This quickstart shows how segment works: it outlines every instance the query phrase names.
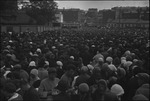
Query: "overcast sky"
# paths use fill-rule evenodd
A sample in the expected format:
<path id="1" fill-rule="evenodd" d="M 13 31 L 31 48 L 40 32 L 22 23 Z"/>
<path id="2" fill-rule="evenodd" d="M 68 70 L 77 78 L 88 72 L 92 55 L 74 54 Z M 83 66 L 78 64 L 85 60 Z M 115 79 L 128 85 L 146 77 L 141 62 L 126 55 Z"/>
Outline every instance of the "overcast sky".
<path id="1" fill-rule="evenodd" d="M 58 4 L 58 8 L 62 9 L 63 7 L 68 8 L 79 8 L 84 10 L 88 10 L 88 8 L 98 8 L 100 10 L 105 9 L 109 9 L 116 6 L 137 6 L 135 7 L 141 6 L 139 7 L 143 6 L 141 7 L 145 6 L 149 6 L 149 0 L 140 0 L 142 1 L 138 0 L 101 0 L 93 1 L 95 0 L 91 1 L 93 0 L 85 1 L 87 0 L 82 1 L 78 0 L 74 1 L 76 0 L 72 1 L 74 0 L 56 0 L 56 1 Z"/>

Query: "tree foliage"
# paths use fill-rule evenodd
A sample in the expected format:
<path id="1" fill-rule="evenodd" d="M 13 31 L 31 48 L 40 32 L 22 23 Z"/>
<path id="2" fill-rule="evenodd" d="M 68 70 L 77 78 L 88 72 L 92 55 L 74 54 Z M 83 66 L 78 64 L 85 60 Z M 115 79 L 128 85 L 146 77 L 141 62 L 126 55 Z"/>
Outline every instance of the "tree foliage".
<path id="1" fill-rule="evenodd" d="M 3 10 L 17 10 L 18 6 L 17 5 L 17 0 L 0 0 L 0 9 Z"/>
<path id="2" fill-rule="evenodd" d="M 17 0 L 0 0 L 0 12 L 1 18 L 7 20 L 7 21 L 13 19 L 17 18 L 16 17 L 17 11 L 18 9 Z"/>
<path id="3" fill-rule="evenodd" d="M 57 10 L 58 6 L 57 8 L 57 3 L 53 1 L 49 0 L 39 0 L 41 1 L 37 0 L 31 0 L 31 2 L 30 0 L 31 4 L 26 6 L 24 9 L 25 9 L 27 14 L 31 17 L 35 19 L 37 22 L 37 24 L 45 24 L 53 21 L 54 19 L 55 21 L 55 14 Z"/>

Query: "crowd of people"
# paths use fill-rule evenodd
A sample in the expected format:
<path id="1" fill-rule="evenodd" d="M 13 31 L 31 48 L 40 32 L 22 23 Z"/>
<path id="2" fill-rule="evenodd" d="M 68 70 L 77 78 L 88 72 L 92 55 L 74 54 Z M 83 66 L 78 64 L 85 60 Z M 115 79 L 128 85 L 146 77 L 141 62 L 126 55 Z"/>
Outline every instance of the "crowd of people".
<path id="1" fill-rule="evenodd" d="M 34 32 L 30 31 L 17 33 L 11 32 L 1 32 L 1 50 L 0 57 L 1 55 L 0 84 L 0 99 L 3 101 L 44 101 L 48 100 L 53 101 L 62 100 L 93 101 L 126 101 L 130 100 L 134 101 L 141 100 L 149 100 L 149 30 L 130 28 L 125 28 L 123 29 L 115 28 L 104 27 L 99 29 L 65 29 L 55 30 L 40 32 Z"/>

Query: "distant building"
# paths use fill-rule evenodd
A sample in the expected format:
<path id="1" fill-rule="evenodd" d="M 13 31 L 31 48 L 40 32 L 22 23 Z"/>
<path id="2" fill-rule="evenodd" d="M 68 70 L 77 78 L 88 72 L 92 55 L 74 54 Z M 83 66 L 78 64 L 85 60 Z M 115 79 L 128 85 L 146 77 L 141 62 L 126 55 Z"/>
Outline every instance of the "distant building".
<path id="1" fill-rule="evenodd" d="M 125 28 L 144 28 L 148 29 L 149 27 L 149 21 L 140 20 L 136 19 L 122 19 L 118 20 L 120 19 L 115 20 L 111 20 L 109 19 L 107 23 L 107 26 L 112 27 Z"/>
<path id="2" fill-rule="evenodd" d="M 57 22 L 62 23 L 63 23 L 63 16 L 62 12 L 58 12 L 60 13 L 55 14 L 56 20 Z"/>
<path id="3" fill-rule="evenodd" d="M 61 9 L 63 10 L 59 10 L 61 11 L 63 15 L 63 19 L 64 23 L 79 23 L 80 21 L 80 9 Z"/>
<path id="4" fill-rule="evenodd" d="M 124 28 L 128 27 L 133 28 L 149 28 L 149 7 L 115 7 L 111 9 L 115 11 L 115 19 L 110 19 L 107 21 L 107 25 L 113 27 L 117 27 Z"/>
<path id="5" fill-rule="evenodd" d="M 116 11 L 116 17 L 114 18 L 118 19 L 120 18 L 121 19 L 136 19 L 149 20 L 149 7 L 116 7 L 112 8 L 112 10 Z"/>
<path id="6" fill-rule="evenodd" d="M 56 20 L 52 22 L 52 26 L 56 28 L 57 26 L 57 28 L 61 28 L 62 26 L 63 20 L 63 16 L 62 12 L 59 12 L 59 11 L 55 14 Z"/>
<path id="7" fill-rule="evenodd" d="M 86 15 L 88 17 L 93 18 L 98 16 L 98 9 L 96 8 L 89 8 Z"/>
<path id="8" fill-rule="evenodd" d="M 86 14 L 86 24 L 89 26 L 97 26 L 98 24 L 98 9 L 96 8 L 89 8 Z"/>
<path id="9" fill-rule="evenodd" d="M 103 10 L 103 19 L 102 23 L 105 25 L 107 23 L 108 19 L 110 19 L 114 20 L 116 15 L 116 12 L 113 10 Z"/>
<path id="10" fill-rule="evenodd" d="M 36 21 L 32 18 L 25 13 L 27 12 L 20 10 L 22 11 L 14 12 L 14 15 L 13 12 L 8 11 L 6 12 L 5 10 L 5 13 L 1 12 L 2 15 L 0 17 L 1 22 L 0 23 L 2 25 L 32 25 L 36 24 Z"/>
<path id="11" fill-rule="evenodd" d="M 58 11 L 62 12 L 63 18 L 63 27 L 74 27 L 75 29 L 75 27 L 79 28 L 79 26 L 81 26 L 85 21 L 85 12 L 83 10 L 77 9 L 61 9 Z"/>

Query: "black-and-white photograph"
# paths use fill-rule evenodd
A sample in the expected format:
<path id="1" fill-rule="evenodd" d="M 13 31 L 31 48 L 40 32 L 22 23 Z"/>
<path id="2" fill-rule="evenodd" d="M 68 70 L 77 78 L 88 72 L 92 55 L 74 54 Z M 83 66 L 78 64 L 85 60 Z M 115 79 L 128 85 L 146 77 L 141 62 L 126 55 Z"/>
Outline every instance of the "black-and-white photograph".
<path id="1" fill-rule="evenodd" d="M 150 43 L 149 34 L 149 0 L 0 0 L 0 33 L 1 40 L 0 44 L 1 48 L 0 57 L 0 101 L 149 101 L 149 92 L 150 78 L 149 61 L 150 63 L 149 54 Z"/>

